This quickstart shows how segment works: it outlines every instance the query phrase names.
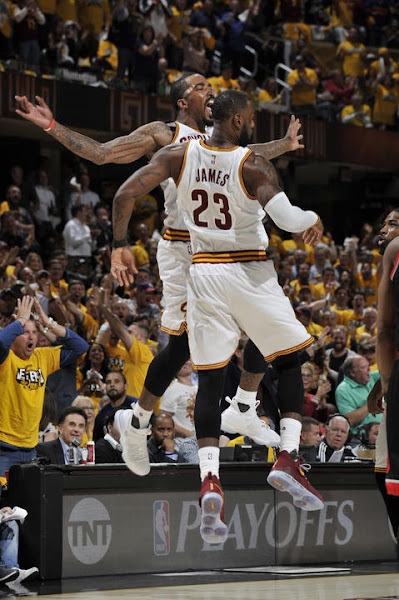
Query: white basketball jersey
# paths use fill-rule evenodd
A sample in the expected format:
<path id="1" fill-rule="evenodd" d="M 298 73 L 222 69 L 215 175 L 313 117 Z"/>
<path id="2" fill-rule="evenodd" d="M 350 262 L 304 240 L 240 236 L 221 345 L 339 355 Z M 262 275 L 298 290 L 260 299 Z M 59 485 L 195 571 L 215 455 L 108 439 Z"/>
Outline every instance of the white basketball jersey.
<path id="1" fill-rule="evenodd" d="M 182 168 L 177 185 L 179 210 L 184 218 L 190 233 L 193 254 L 204 253 L 230 253 L 238 259 L 251 260 L 249 251 L 253 251 L 255 261 L 261 254 L 264 258 L 264 252 L 268 244 L 268 238 L 262 222 L 265 213 L 258 201 L 248 193 L 244 185 L 242 174 L 243 164 L 252 151 L 247 148 L 237 147 L 229 149 L 220 149 L 209 147 L 202 141 L 190 141 L 187 146 Z M 215 257 L 215 262 L 233 262 L 233 260 L 217 260 L 224 257 Z"/>
<path id="2" fill-rule="evenodd" d="M 165 220 L 165 226 L 173 230 L 186 230 L 187 228 L 182 217 L 179 213 L 176 201 L 177 192 L 175 183 L 173 179 L 170 178 L 162 182 L 161 186 L 163 190 L 165 200 L 164 205 L 167 216 Z M 174 124 L 176 128 L 171 144 L 181 144 L 191 140 L 205 140 L 210 138 L 210 132 L 202 132 L 176 121 Z"/>

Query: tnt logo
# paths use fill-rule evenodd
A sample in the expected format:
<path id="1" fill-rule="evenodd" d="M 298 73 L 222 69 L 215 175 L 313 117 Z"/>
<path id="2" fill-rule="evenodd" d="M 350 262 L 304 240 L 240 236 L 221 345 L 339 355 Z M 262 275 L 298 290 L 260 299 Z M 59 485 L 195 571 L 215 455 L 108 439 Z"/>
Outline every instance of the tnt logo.
<path id="1" fill-rule="evenodd" d="M 153 514 L 154 536 L 154 554 L 158 556 L 164 555 L 168 555 L 170 551 L 170 539 L 169 516 L 169 501 L 155 501 L 153 505 Z"/>
<path id="2" fill-rule="evenodd" d="M 71 550 L 77 560 L 82 563 L 89 565 L 98 563 L 104 557 L 108 550 L 110 545 L 112 534 L 112 527 L 109 513 L 104 505 L 98 500 L 94 498 L 84 498 L 77 503 L 71 512 L 68 524 L 68 539 Z"/>

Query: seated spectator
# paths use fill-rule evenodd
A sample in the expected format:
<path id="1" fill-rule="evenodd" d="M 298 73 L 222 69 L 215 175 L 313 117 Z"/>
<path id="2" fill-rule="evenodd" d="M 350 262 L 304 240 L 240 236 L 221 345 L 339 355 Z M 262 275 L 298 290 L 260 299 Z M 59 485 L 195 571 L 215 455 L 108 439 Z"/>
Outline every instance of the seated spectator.
<path id="1" fill-rule="evenodd" d="M 96 408 L 94 403 L 90 397 L 82 395 L 78 395 L 72 402 L 71 406 L 81 408 L 86 414 L 87 418 L 86 429 L 83 437 L 81 442 L 81 446 L 86 445 L 88 441 L 93 441 L 93 431 L 96 413 Z"/>
<path id="2" fill-rule="evenodd" d="M 344 77 L 348 75 L 354 77 L 364 77 L 364 70 L 366 63 L 366 48 L 363 43 L 360 42 L 358 28 L 350 27 L 347 40 L 339 44 L 337 51 L 337 59 L 342 62 L 342 70 Z"/>
<path id="3" fill-rule="evenodd" d="M 95 419 L 93 434 L 93 440 L 96 442 L 105 435 L 106 418 L 117 409 L 125 409 L 132 408 L 132 404 L 138 401 L 136 397 L 127 395 L 127 384 L 126 379 L 122 372 L 118 371 L 109 371 L 105 378 L 105 387 L 106 397 L 108 401 L 98 413 Z"/>
<path id="4" fill-rule="evenodd" d="M 339 412 L 347 418 L 350 424 L 351 431 L 355 436 L 360 432 L 361 428 L 369 422 L 374 421 L 380 422 L 383 414 L 380 414 L 375 417 L 369 413 L 367 403 L 367 397 L 372 388 L 379 377 L 379 372 L 369 372 L 369 364 L 365 357 L 357 356 L 346 358 L 344 365 L 344 379 L 338 386 L 335 393 L 336 402 Z"/>
<path id="5" fill-rule="evenodd" d="M 96 464 L 107 463 L 124 463 L 122 455 L 122 448 L 119 443 L 120 433 L 115 424 L 114 419 L 116 411 L 112 409 L 105 419 L 105 425 L 106 431 L 105 435 L 96 441 L 95 448 L 95 460 Z"/>
<path id="6" fill-rule="evenodd" d="M 76 334 L 47 317 L 36 299 L 25 296 L 17 302 L 16 321 L 5 327 L 0 333 L 0 379 L 2 391 L 2 401 L 0 405 L 0 420 L 2 424 L 2 432 L 0 438 L 0 476 L 14 464 L 28 462 L 36 456 L 35 447 L 38 441 L 39 422 L 42 414 L 45 385 L 48 375 L 77 360 L 87 348 L 87 344 Z M 58 337 L 61 344 L 56 347 L 38 348 L 38 331 L 36 323 L 31 316 L 33 306 L 39 317 L 39 324 L 50 329 L 54 335 Z"/>
<path id="7" fill-rule="evenodd" d="M 313 118 L 315 114 L 316 94 L 316 89 L 318 85 L 318 78 L 315 70 L 305 66 L 304 58 L 300 55 L 295 58 L 294 70 L 288 76 L 287 81 L 291 90 L 291 109 L 297 117 L 304 117 Z"/>
<path id="8" fill-rule="evenodd" d="M 331 108 L 334 119 L 338 119 L 344 106 L 350 104 L 353 91 L 350 87 L 345 84 L 341 73 L 338 69 L 333 71 L 332 71 L 329 77 L 324 84 L 324 91 L 329 94 L 329 98 L 326 100 Z"/>
<path id="9" fill-rule="evenodd" d="M 302 425 L 299 449 L 299 453 L 303 461 L 310 462 L 316 462 L 317 448 L 321 437 L 320 424 L 317 420 L 309 416 L 304 416 L 302 419 Z"/>
<path id="10" fill-rule="evenodd" d="M 361 458 L 370 458 L 375 460 L 375 455 L 376 443 L 379 432 L 380 423 L 376 422 L 368 422 L 363 428 L 360 433 L 360 444 L 354 448 L 354 451 L 357 456 Z"/>
<path id="11" fill-rule="evenodd" d="M 65 409 L 61 414 L 58 421 L 59 437 L 58 439 L 48 442 L 39 443 L 36 447 L 37 457 L 47 457 L 50 464 L 56 464 L 60 465 L 67 464 L 74 464 L 71 460 L 69 451 L 73 441 L 76 440 L 81 443 L 86 430 L 87 418 L 85 411 L 80 408 L 71 406 Z M 79 448 L 77 448 L 78 461 L 81 462 L 81 453 Z"/>
<path id="12" fill-rule="evenodd" d="M 333 415 L 326 424 L 325 436 L 319 443 L 317 454 L 317 460 L 321 462 L 343 462 L 356 459 L 356 455 L 349 444 L 347 444 L 350 430 L 350 426 L 347 418 L 341 415 Z"/>
<path id="13" fill-rule="evenodd" d="M 51 441 L 58 438 L 58 433 L 55 425 L 57 418 L 57 403 L 54 395 L 46 385 L 42 415 L 39 425 L 39 442 L 44 442 Z"/>
<path id="14" fill-rule="evenodd" d="M 178 457 L 177 462 L 182 463 L 190 463 L 195 464 L 199 463 L 198 449 L 198 442 L 196 436 L 185 438 L 179 446 Z"/>
<path id="15" fill-rule="evenodd" d="M 337 326 L 331 333 L 332 342 L 331 343 L 331 348 L 326 349 L 326 362 L 328 366 L 330 375 L 335 381 L 337 381 L 339 369 L 347 359 L 355 357 L 356 353 L 348 348 L 347 349 L 348 334 L 347 329 L 343 326 Z"/>
<path id="16" fill-rule="evenodd" d="M 199 387 L 192 382 L 192 366 L 190 361 L 187 361 L 177 374 L 176 378 L 165 392 L 161 400 L 160 407 L 160 412 L 168 416 L 173 418 L 175 429 L 175 442 L 177 446 L 182 442 L 184 438 L 193 436 L 195 434 L 194 421 L 194 410 L 196 395 Z"/>
<path id="17" fill-rule="evenodd" d="M 15 506 L 12 508 L 9 506 L 3 506 L 0 510 L 0 580 L 2 585 L 6 584 L 9 589 L 18 596 L 29 594 L 28 590 L 21 583 L 39 571 L 36 566 L 29 569 L 20 569 L 18 562 L 19 540 L 19 532 L 18 521 L 22 525 L 28 513 L 25 509 Z"/>
<path id="18" fill-rule="evenodd" d="M 307 417 L 312 417 L 318 421 L 318 422 L 325 423 L 328 417 L 329 412 L 329 408 L 327 404 L 327 396 L 331 389 L 331 384 L 325 377 L 316 378 L 314 369 L 312 364 L 307 362 L 302 365 L 301 370 L 304 389 L 304 403 L 303 414 Z M 314 395 L 311 391 L 316 390 Z"/>
<path id="19" fill-rule="evenodd" d="M 352 96 L 352 103 L 344 107 L 341 112 L 341 119 L 342 123 L 349 124 L 359 127 L 372 128 L 373 124 L 371 120 L 371 109 L 367 104 L 363 104 L 363 99 L 361 94 L 357 93 Z"/>
<path id="20" fill-rule="evenodd" d="M 149 455 L 150 463 L 172 463 L 177 462 L 178 457 L 175 436 L 175 427 L 173 419 L 169 415 L 165 414 L 161 411 L 153 420 L 151 435 L 147 444 Z"/>

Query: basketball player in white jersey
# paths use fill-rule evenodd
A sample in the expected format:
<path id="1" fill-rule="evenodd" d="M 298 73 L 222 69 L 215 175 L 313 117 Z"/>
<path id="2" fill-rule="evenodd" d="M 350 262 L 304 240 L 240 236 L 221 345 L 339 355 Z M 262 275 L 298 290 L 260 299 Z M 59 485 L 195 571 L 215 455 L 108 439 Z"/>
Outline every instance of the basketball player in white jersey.
<path id="1" fill-rule="evenodd" d="M 167 177 L 174 177 L 178 190 L 178 205 L 190 233 L 193 255 L 188 280 L 188 306 L 187 321 L 192 361 L 199 372 L 199 387 L 195 410 L 195 424 L 199 448 L 202 504 L 201 535 L 207 543 L 221 543 L 228 538 L 223 516 L 224 499 L 219 480 L 219 443 L 220 421 L 219 402 L 223 387 L 225 368 L 238 343 L 241 328 L 254 341 L 267 362 L 284 355 L 292 356 L 292 363 L 285 375 L 284 389 L 280 390 L 281 430 L 280 454 L 268 478 L 269 483 L 281 491 L 289 491 L 296 505 L 306 510 L 320 510 L 323 506 L 323 499 L 307 480 L 301 468 L 298 452 L 303 404 L 303 392 L 300 366 L 296 351 L 312 343 L 312 338 L 297 320 L 290 304 L 278 283 L 271 261 L 266 261 L 265 251 L 268 241 L 262 222 L 264 209 L 280 228 L 293 232 L 304 232 L 304 242 L 314 246 L 321 239 L 322 227 L 317 214 L 292 206 L 279 186 L 276 171 L 264 157 L 246 147 L 254 126 L 254 112 L 250 100 L 242 92 L 228 91 L 221 94 L 213 103 L 214 131 L 208 141 L 191 141 L 184 145 L 170 146 L 157 153 L 148 165 L 132 175 L 118 191 L 114 199 L 114 232 L 119 237 L 123 237 L 136 199 L 149 191 Z M 130 265 L 114 268 L 119 277 L 123 268 L 125 277 Z"/>
<path id="2" fill-rule="evenodd" d="M 149 368 L 145 384 L 134 414 L 135 431 L 129 429 L 130 439 L 124 448 L 124 458 L 129 467 L 138 475 L 146 475 L 150 469 L 146 442 L 150 417 L 158 400 L 182 366 L 190 358 L 185 323 L 185 311 L 187 296 L 186 277 L 191 261 L 189 249 L 189 233 L 177 210 L 175 183 L 171 180 L 164 182 L 165 207 L 168 215 L 165 224 L 167 228 L 158 248 L 157 258 L 162 281 L 165 306 L 162 316 L 162 328 L 170 334 L 169 342 L 166 348 L 155 357 Z M 177 113 L 177 121 L 166 124 L 159 121 L 146 124 L 130 134 L 104 143 L 99 142 L 69 129 L 56 121 L 50 109 L 41 97 L 37 97 L 37 106 L 30 103 L 26 97 L 15 96 L 21 107 L 16 113 L 42 128 L 71 151 L 80 156 L 97 164 L 115 163 L 122 164 L 132 162 L 143 156 L 151 157 L 157 150 L 172 143 L 179 144 L 192 139 L 205 139 L 209 137 L 206 127 L 212 124 L 211 106 L 214 98 L 212 87 L 202 75 L 190 74 L 173 83 L 170 96 Z M 302 147 L 299 121 L 292 117 L 286 136 L 280 140 L 253 146 L 268 159 Z M 130 284 L 135 272 L 134 259 L 125 235 L 119 238 L 116 232 L 114 243 L 113 264 L 127 262 L 131 270 L 131 278 L 122 270 L 119 285 Z M 253 418 L 243 433 L 247 433 L 255 438 L 258 433 L 258 443 L 274 443 L 270 437 L 279 438 L 256 415 L 254 410 L 245 416 Z M 254 358 L 259 361 L 258 351 L 253 349 Z M 242 420 L 240 415 L 235 414 L 234 422 Z M 253 378 L 250 373 L 247 378 L 252 382 Z"/>

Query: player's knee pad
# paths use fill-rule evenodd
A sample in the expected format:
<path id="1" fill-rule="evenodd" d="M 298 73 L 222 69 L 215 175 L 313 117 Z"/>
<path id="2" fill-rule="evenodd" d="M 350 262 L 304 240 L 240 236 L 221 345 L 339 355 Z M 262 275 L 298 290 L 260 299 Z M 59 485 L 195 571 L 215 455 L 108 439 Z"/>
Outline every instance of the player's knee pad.
<path id="1" fill-rule="evenodd" d="M 183 332 L 180 336 L 170 336 L 167 346 L 154 358 L 149 367 L 144 386 L 152 394 L 159 397 L 163 395 L 165 391 L 184 364 L 190 357 L 187 332 Z"/>
<path id="2" fill-rule="evenodd" d="M 289 354 L 281 356 L 274 360 L 272 364 L 278 375 L 278 384 L 277 391 L 280 413 L 294 412 L 303 415 L 304 390 L 299 357 L 297 351 Z"/>
<path id="3" fill-rule="evenodd" d="M 221 420 L 220 407 L 220 402 L 223 390 L 225 377 L 227 370 L 227 366 L 219 369 L 200 370 L 198 374 L 199 380 L 199 386 L 195 406 L 194 417 L 197 439 L 200 439 L 209 437 L 218 439 L 220 434 L 220 424 Z"/>
<path id="4" fill-rule="evenodd" d="M 266 372 L 267 364 L 262 354 L 255 344 L 249 339 L 244 349 L 243 362 L 244 370 L 250 373 L 262 373 Z"/>

